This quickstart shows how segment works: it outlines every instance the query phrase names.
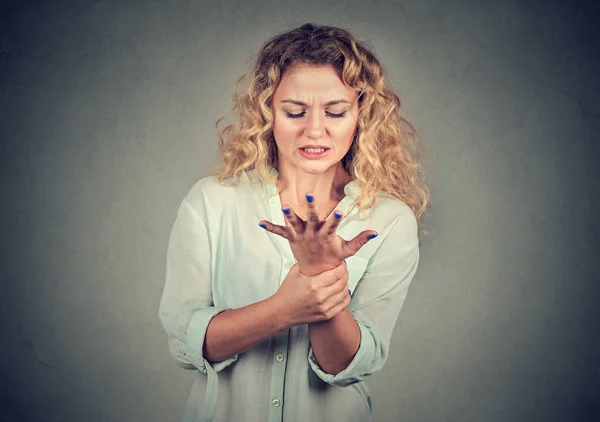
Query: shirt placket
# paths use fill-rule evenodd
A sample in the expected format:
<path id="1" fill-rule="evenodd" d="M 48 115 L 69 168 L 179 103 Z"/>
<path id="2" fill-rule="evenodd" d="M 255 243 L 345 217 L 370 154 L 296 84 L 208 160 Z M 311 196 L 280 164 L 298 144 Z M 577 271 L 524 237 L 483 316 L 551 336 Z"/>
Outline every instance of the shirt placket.
<path id="1" fill-rule="evenodd" d="M 270 397 L 269 422 L 283 422 L 284 391 L 285 379 L 288 357 L 288 350 L 289 330 L 283 330 L 274 337 L 274 342 L 275 346 L 273 354 L 273 358 L 270 393 Z"/>
<path id="2" fill-rule="evenodd" d="M 270 386 L 269 422 L 283 422 L 284 390 L 288 358 L 289 354 L 289 346 L 290 330 L 286 329 L 277 334 L 273 339 L 274 343 L 274 349 L 272 359 L 272 372 Z M 297 263 L 290 246 L 288 240 L 278 235 L 273 235 L 277 244 L 277 248 L 280 252 L 282 261 L 282 265 L 280 277 L 280 285 L 288 274 L 291 267 Z M 269 199 L 269 210 L 272 223 L 277 225 L 286 226 L 281 207 L 280 196 L 276 194 Z M 350 197 L 346 196 L 340 203 L 337 208 L 346 214 L 349 210 L 350 201 Z M 270 194 L 276 193 L 276 187 L 271 186 L 267 191 Z M 346 225 L 343 220 L 338 229 Z"/>
<path id="3" fill-rule="evenodd" d="M 269 400 L 269 422 L 283 422 L 284 390 L 289 351 L 288 347 L 289 343 L 290 330 L 287 329 L 280 332 L 272 338 L 274 346 L 272 358 L 272 365 Z M 277 243 L 277 248 L 281 254 L 282 264 L 279 283 L 280 285 L 288 274 L 291 267 L 297 262 L 289 245 L 288 240 L 275 234 L 275 240 Z M 269 207 L 271 220 L 274 224 L 285 226 L 284 218 L 281 209 L 279 196 L 276 195 L 269 200 Z"/>

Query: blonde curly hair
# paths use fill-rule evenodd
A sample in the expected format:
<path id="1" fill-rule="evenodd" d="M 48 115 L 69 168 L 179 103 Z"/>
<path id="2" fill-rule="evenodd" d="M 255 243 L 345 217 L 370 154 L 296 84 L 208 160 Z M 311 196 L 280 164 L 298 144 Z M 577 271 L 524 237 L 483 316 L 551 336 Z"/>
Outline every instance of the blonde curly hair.
<path id="1" fill-rule="evenodd" d="M 416 129 L 402 116 L 399 97 L 386 86 L 385 75 L 382 66 L 372 52 L 359 42 L 346 30 L 334 27 L 306 24 L 273 37 L 264 44 L 251 69 L 238 79 L 233 97 L 233 106 L 226 115 L 219 118 L 215 125 L 219 139 L 219 147 L 223 160 L 217 179 L 219 184 L 231 187 L 238 183 L 240 175 L 249 178 L 248 171 L 255 170 L 263 181 L 277 185 L 280 193 L 281 189 L 277 180 L 270 174 L 270 166 L 278 170 L 278 152 L 272 129 L 273 118 L 271 106 L 274 93 L 286 70 L 297 63 L 317 66 L 332 65 L 341 80 L 359 93 L 359 114 L 355 137 L 348 152 L 341 161 L 346 172 L 357 180 L 361 193 L 354 203 L 360 212 L 375 206 L 377 193 L 381 192 L 399 199 L 409 206 L 419 221 L 429 203 L 429 191 L 423 180 L 423 173 L 418 161 Z M 237 111 L 237 119 L 220 132 L 219 123 L 233 111 Z M 224 183 L 224 178 L 233 177 L 233 185 Z"/>

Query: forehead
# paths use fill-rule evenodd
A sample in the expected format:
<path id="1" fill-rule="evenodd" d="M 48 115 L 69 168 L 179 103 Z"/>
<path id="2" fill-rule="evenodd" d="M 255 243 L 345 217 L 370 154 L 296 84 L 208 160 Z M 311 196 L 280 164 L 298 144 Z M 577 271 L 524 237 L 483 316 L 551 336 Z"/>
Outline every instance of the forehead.
<path id="1" fill-rule="evenodd" d="M 275 97 L 280 99 L 292 97 L 297 100 L 316 99 L 330 100 L 334 97 L 338 99 L 344 98 L 349 100 L 353 100 L 357 96 L 356 91 L 342 82 L 333 66 L 329 65 L 324 66 L 303 65 L 296 65 L 286 70 L 275 92 Z"/>

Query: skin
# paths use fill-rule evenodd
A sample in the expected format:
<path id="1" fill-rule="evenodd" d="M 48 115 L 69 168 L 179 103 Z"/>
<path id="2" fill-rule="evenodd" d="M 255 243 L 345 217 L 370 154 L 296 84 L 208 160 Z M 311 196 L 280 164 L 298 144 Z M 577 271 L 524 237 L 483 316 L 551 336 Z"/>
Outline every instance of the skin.
<path id="1" fill-rule="evenodd" d="M 210 321 L 205 338 L 204 355 L 209 362 L 217 362 L 244 351 L 286 329 L 302 324 L 308 324 L 310 341 L 317 362 L 323 371 L 330 374 L 338 374 L 352 361 L 360 345 L 360 329 L 348 308 L 351 299 L 348 289 L 348 273 L 344 259 L 355 254 L 376 232 L 372 230 L 364 231 L 348 242 L 335 234 L 343 215 L 339 210 L 334 210 L 340 215 L 325 219 L 344 196 L 343 188 L 351 179 L 343 169 L 341 161 L 350 147 L 355 132 L 358 115 L 358 97 L 356 91 L 343 84 L 332 66 L 319 67 L 299 65 L 287 70 L 274 94 L 273 102 L 274 124 L 273 129 L 279 153 L 279 182 L 283 188 L 280 194 L 282 210 L 289 209 L 285 227 L 261 220 L 268 231 L 287 239 L 298 263 L 291 268 L 278 291 L 266 300 L 238 309 L 221 312 Z M 298 148 L 308 144 L 324 145 L 332 148 L 328 156 L 318 160 L 309 160 L 299 155 Z M 325 105 L 332 100 L 346 100 L 345 104 Z M 288 103 L 289 98 L 306 105 Z M 290 118 L 286 113 L 301 115 L 297 118 Z M 313 201 L 307 201 L 306 194 L 312 195 Z M 344 117 L 332 117 L 333 114 L 344 114 Z"/>
<path id="2" fill-rule="evenodd" d="M 344 172 L 341 162 L 351 145 L 356 129 L 358 114 L 358 95 L 355 90 L 345 85 L 331 66 L 316 67 L 301 64 L 288 69 L 284 74 L 274 94 L 271 108 L 274 116 L 273 131 L 278 150 L 279 166 L 279 182 L 282 186 L 281 196 L 286 205 L 298 210 L 304 215 L 305 194 L 310 193 L 321 200 L 317 211 L 324 211 L 323 206 L 340 201 L 344 197 L 343 188 L 352 178 Z M 316 160 L 308 159 L 299 154 L 299 147 L 308 144 L 324 145 L 331 148 L 327 157 Z M 326 106 L 326 102 L 341 100 L 346 102 Z M 289 100 L 301 102 L 306 106 L 286 102 Z M 299 117 L 293 119 L 290 114 Z"/>
<path id="3" fill-rule="evenodd" d="M 343 188 L 352 178 L 344 171 L 341 161 L 348 151 L 355 133 L 358 116 L 358 95 L 356 91 L 343 83 L 332 66 L 319 67 L 300 64 L 286 70 L 273 96 L 272 111 L 274 116 L 273 131 L 278 150 L 279 164 L 279 182 L 283 188 L 280 194 L 282 210 L 291 210 L 286 216 L 286 227 L 275 225 L 265 220 L 258 223 L 265 225 L 267 230 L 287 239 L 296 258 L 302 274 L 311 276 L 336 267 L 346 258 L 355 254 L 377 231 L 367 230 L 359 233 L 353 240 L 347 241 L 336 235 L 335 231 L 343 218 L 343 213 L 338 210 L 326 222 L 325 220 L 344 196 Z M 298 148 L 308 144 L 323 145 L 331 148 L 327 156 L 316 160 L 301 156 Z M 339 100 L 344 101 L 331 105 L 326 103 Z M 311 195 L 314 199 L 309 203 L 306 195 Z M 288 101 L 306 103 L 302 106 Z"/>
<path id="4" fill-rule="evenodd" d="M 286 227 L 275 225 L 267 221 L 262 221 L 267 230 L 287 239 L 298 263 L 300 273 L 311 276 L 336 268 L 346 258 L 355 254 L 376 231 L 365 230 L 349 242 L 336 235 L 336 230 L 344 215 L 337 209 L 329 220 L 324 220 L 344 196 L 343 188 L 352 178 L 344 171 L 341 161 L 350 148 L 355 133 L 358 116 L 358 93 L 342 81 L 332 66 L 317 67 L 301 64 L 293 67 L 285 72 L 273 96 L 272 109 L 274 117 L 273 130 L 278 149 L 279 165 L 279 181 L 283 187 L 280 196 L 286 221 Z M 316 360 L 322 369 L 331 373 L 338 373 L 351 362 L 360 344 L 360 331 L 348 307 L 350 301 L 342 300 L 342 312 L 329 319 L 309 324 L 310 340 Z M 317 160 L 307 159 L 298 153 L 300 147 L 308 144 L 324 145 L 331 148 L 327 156 Z M 305 105 L 291 104 L 289 100 L 301 102 Z M 326 104 L 339 100 L 343 101 L 332 105 Z M 299 116 L 293 119 L 290 114 Z M 312 196 L 311 202 L 307 196 Z"/>

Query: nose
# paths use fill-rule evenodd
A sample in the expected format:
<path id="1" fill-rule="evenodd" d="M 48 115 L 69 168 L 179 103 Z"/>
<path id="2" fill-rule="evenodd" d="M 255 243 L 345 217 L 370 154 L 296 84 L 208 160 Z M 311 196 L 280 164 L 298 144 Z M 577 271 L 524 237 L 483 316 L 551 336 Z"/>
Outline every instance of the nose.
<path id="1" fill-rule="evenodd" d="M 307 136 L 312 139 L 316 139 L 322 137 L 325 133 L 325 117 L 320 113 L 314 113 L 306 120 L 306 124 L 305 131 Z"/>

